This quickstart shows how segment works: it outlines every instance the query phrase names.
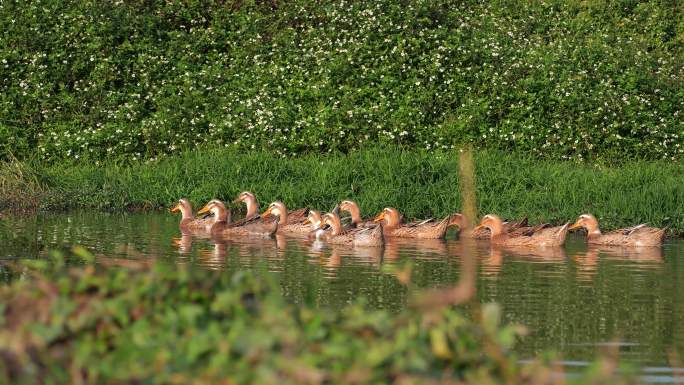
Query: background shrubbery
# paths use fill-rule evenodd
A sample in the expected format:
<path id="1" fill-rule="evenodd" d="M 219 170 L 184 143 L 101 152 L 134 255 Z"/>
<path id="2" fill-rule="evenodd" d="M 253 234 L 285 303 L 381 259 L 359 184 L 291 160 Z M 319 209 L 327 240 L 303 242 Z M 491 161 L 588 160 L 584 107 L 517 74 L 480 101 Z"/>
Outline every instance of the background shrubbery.
<path id="1" fill-rule="evenodd" d="M 370 140 L 431 149 L 471 143 L 483 147 L 530 152 L 542 157 L 579 159 L 608 158 L 681 159 L 684 152 L 684 8 L 679 1 L 588 0 L 508 1 L 377 1 L 373 2 L 128 0 L 82 1 L 41 0 L 0 2 L 0 160 L 12 154 L 21 158 L 37 153 L 45 160 L 69 158 L 145 160 L 203 144 L 260 148 L 287 155 L 313 151 L 349 151 Z"/>

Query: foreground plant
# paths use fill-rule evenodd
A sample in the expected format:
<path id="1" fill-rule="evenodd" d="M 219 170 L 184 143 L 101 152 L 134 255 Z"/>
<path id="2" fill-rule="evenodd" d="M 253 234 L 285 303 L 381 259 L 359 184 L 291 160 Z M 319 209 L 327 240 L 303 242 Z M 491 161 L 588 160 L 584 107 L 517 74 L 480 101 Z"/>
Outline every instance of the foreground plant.
<path id="1" fill-rule="evenodd" d="M 562 373 L 553 374 L 549 366 L 541 363 L 519 366 L 510 349 L 522 329 L 516 326 L 500 326 L 497 305 L 485 305 L 472 322 L 459 310 L 422 297 L 415 306 L 396 314 L 366 310 L 360 302 L 340 310 L 322 309 L 286 303 L 272 280 L 245 272 L 232 274 L 166 265 L 100 258 L 97 264 L 66 268 L 62 258 L 48 268 L 43 261 L 12 268 L 23 269 L 26 277 L 0 289 L 0 382 L 20 384 L 145 383 L 208 384 L 337 384 L 508 383 L 552 383 L 562 378 Z M 585 375 L 581 380 L 598 382 L 613 381 L 614 361 L 605 361 L 595 367 L 594 373 Z M 82 249 L 75 249 L 75 253 L 90 260 L 94 258 Z"/>

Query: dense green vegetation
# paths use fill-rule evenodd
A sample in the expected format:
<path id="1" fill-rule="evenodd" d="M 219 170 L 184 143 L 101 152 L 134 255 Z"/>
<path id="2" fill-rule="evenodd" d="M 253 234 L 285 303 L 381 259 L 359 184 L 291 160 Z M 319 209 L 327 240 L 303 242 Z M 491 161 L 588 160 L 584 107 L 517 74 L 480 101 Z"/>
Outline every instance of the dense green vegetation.
<path id="1" fill-rule="evenodd" d="M 187 197 L 197 206 L 215 197 L 230 202 L 243 190 L 253 191 L 263 205 L 277 199 L 283 200 L 289 207 L 309 207 L 328 210 L 343 199 L 355 199 L 367 217 L 387 206 L 397 207 L 409 218 L 441 217 L 461 209 L 461 202 L 458 190 L 458 157 L 455 151 L 424 153 L 386 148 L 374 148 L 356 151 L 347 155 L 310 155 L 284 159 L 266 152 L 241 153 L 227 149 L 188 152 L 154 162 L 120 166 L 112 164 L 99 165 L 83 162 L 47 165 L 42 162 L 17 162 L 0 166 L 0 208 L 36 207 L 46 209 L 89 208 L 108 210 L 169 207 L 181 197 Z M 530 221 L 560 223 L 574 220 L 580 213 L 593 212 L 606 229 L 646 222 L 659 226 L 668 226 L 677 233 L 684 233 L 684 182 L 684 163 L 660 161 L 650 162 L 631 162 L 619 167 L 606 167 L 538 159 L 485 150 L 475 157 L 478 212 L 482 215 L 493 211 L 506 218 L 529 217 Z"/>
<path id="2" fill-rule="evenodd" d="M 11 0 L 0 3 L 0 158 L 36 156 L 51 161 L 73 158 L 136 160 L 181 152 L 205 143 L 286 154 L 352 150 L 367 142 L 384 142 L 433 150 L 471 143 L 480 148 L 515 150 L 553 159 L 681 159 L 684 152 L 684 8 L 678 0 L 552 0 L 541 2 L 517 0 L 489 1 L 391 1 L 360 2 L 295 0 L 291 1 L 114 1 Z"/>
<path id="3" fill-rule="evenodd" d="M 521 326 L 499 326 L 500 309 L 495 305 L 472 305 L 475 310 L 472 321 L 451 304 L 441 299 L 440 292 L 415 293 L 414 306 L 397 313 L 364 309 L 362 300 L 338 310 L 320 310 L 310 304 L 293 305 L 285 301 L 267 274 L 214 272 L 164 264 L 149 266 L 145 263 L 99 257 L 98 265 L 64 268 L 64 257 L 58 254 L 55 261 L 37 260 L 14 266 L 24 277 L 0 289 L 0 382 L 16 384 L 354 384 L 554 384 L 549 364 L 519 365 L 510 349 L 520 335 Z M 605 360 L 573 380 L 579 383 L 625 383 L 626 379 L 614 375 L 616 367 L 614 360 Z M 73 252 L 90 262 L 95 258 L 83 249 L 76 248 Z"/>

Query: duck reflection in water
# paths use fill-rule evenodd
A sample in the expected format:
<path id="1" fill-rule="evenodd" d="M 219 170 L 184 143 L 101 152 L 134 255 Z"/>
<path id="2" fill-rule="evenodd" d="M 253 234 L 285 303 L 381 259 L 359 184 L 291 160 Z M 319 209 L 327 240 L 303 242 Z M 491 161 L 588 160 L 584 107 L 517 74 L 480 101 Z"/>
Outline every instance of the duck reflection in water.
<path id="1" fill-rule="evenodd" d="M 598 271 L 598 266 L 601 260 L 613 261 L 630 262 L 630 266 L 642 270 L 658 269 L 662 266 L 663 260 L 663 252 L 662 248 L 650 247 L 629 247 L 590 245 L 584 253 L 577 253 L 573 258 L 577 266 L 577 278 L 586 281 L 591 281 Z"/>
<path id="2" fill-rule="evenodd" d="M 199 249 L 198 264 L 209 269 L 216 270 L 224 268 L 226 263 L 226 258 L 229 240 L 215 239 L 211 243 L 212 247 Z"/>
<path id="3" fill-rule="evenodd" d="M 394 237 L 386 239 L 383 261 L 395 261 L 401 258 L 402 255 L 409 257 L 428 260 L 443 258 L 447 253 L 447 242 L 443 239 L 427 239 L 403 238 Z"/>
<path id="4" fill-rule="evenodd" d="M 324 276 L 327 278 L 335 278 L 338 270 L 343 264 L 347 266 L 371 266 L 377 268 L 381 265 L 383 258 L 383 247 L 365 247 L 346 245 L 336 245 L 326 244 L 320 241 L 310 241 L 308 253 L 309 257 L 308 262 L 313 264 L 317 264 L 323 267 L 325 272 Z M 328 249 L 331 253 L 326 256 Z"/>
<path id="5" fill-rule="evenodd" d="M 554 246 L 538 248 L 502 246 L 498 245 L 492 245 L 488 254 L 483 254 L 481 260 L 482 267 L 481 274 L 486 277 L 497 277 L 501 271 L 505 260 L 527 261 L 541 263 L 561 263 L 565 262 L 567 256 L 564 248 L 560 246 Z"/>
<path id="6" fill-rule="evenodd" d="M 190 254 L 192 250 L 193 237 L 189 234 L 183 233 L 180 238 L 172 238 L 172 244 L 178 251 L 178 253 L 183 255 Z"/>

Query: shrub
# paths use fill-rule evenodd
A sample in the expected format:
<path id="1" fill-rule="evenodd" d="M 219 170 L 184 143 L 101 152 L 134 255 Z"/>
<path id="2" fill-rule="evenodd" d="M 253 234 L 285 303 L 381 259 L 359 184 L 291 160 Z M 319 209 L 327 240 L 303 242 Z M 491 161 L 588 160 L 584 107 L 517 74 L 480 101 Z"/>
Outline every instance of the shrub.
<path id="1" fill-rule="evenodd" d="M 13 152 L 18 158 L 37 151 L 43 159 L 54 161 L 67 157 L 99 159 L 151 159 L 204 144 L 271 151 L 285 156 L 304 152 L 349 151 L 370 140 L 429 149 L 451 148 L 468 142 L 480 147 L 529 152 L 544 158 L 570 159 L 681 159 L 684 152 L 682 108 L 684 104 L 684 10 L 675 0 L 634 2 L 629 0 L 532 2 L 515 0 L 497 2 L 451 1 L 362 2 L 297 0 L 280 2 L 230 1 L 97 1 L 69 2 L 47 0 L 32 2 L 3 2 L 0 6 L 0 69 L 0 159 Z"/>

